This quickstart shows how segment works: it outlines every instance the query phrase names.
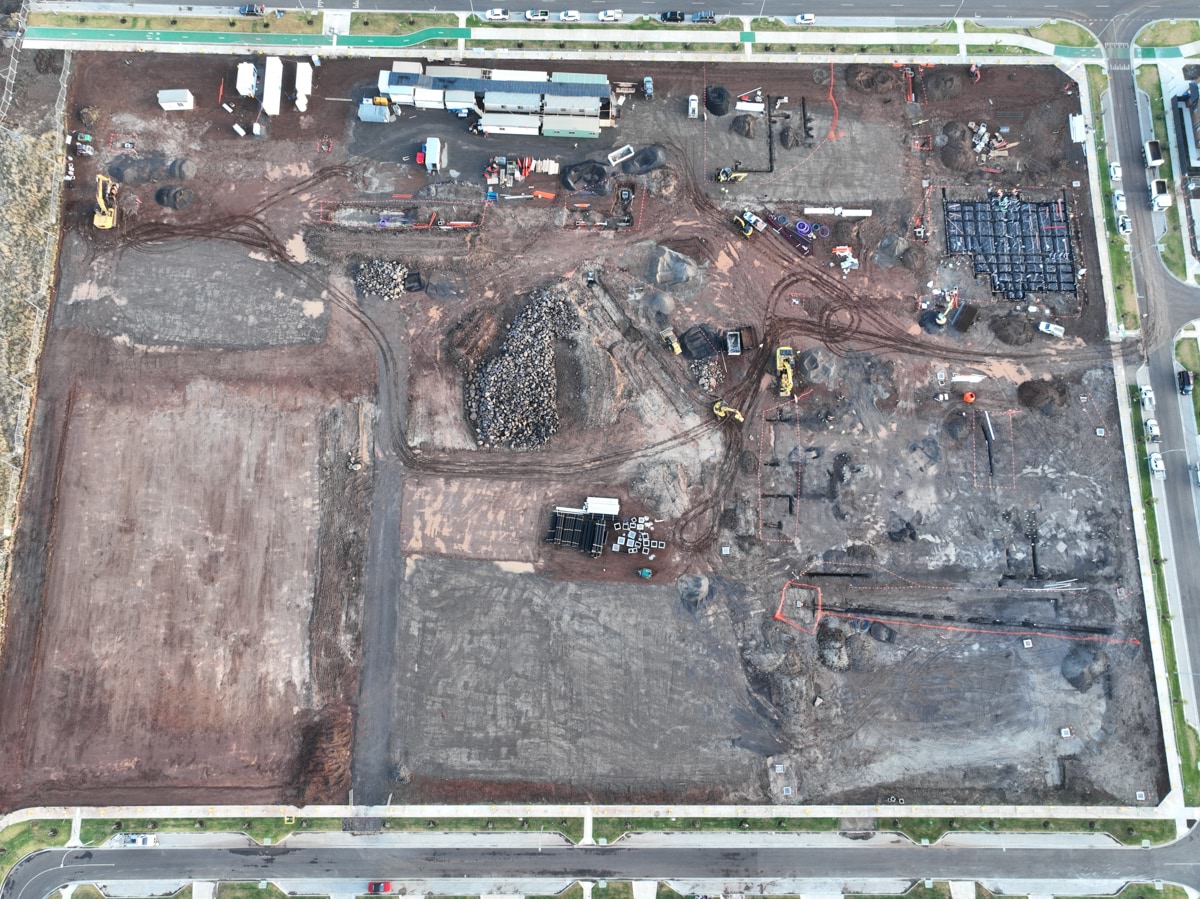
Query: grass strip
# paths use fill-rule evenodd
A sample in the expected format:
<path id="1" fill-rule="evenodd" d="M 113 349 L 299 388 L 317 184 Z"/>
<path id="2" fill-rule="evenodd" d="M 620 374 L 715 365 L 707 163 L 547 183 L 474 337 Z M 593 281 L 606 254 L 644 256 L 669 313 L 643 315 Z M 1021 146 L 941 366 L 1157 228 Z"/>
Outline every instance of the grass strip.
<path id="1" fill-rule="evenodd" d="M 3 851 L 0 855 L 0 882 L 2 882 L 12 868 L 27 855 L 42 849 L 64 846 L 70 837 L 71 820 L 57 820 L 32 821 L 11 825 L 0 832 L 0 847 Z"/>
<path id="2" fill-rule="evenodd" d="M 1018 34 L 1045 41 L 1060 46 L 1093 47 L 1098 45 L 1094 36 L 1086 29 L 1072 22 L 1062 21 L 1048 21 L 1031 28 L 1007 28 L 985 27 L 971 21 L 965 21 L 963 30 L 967 33 L 993 33 Z"/>
<path id="3" fill-rule="evenodd" d="M 1200 804 L 1200 770 L 1196 767 L 1200 754 L 1200 735 L 1184 719 L 1180 679 L 1172 630 L 1172 619 L 1168 608 L 1164 565 L 1155 510 L 1156 500 L 1153 496 L 1140 402 L 1137 386 L 1130 386 L 1130 401 L 1141 496 L 1152 567 L 1155 605 L 1159 620 L 1163 649 L 1163 660 L 1168 679 L 1168 695 L 1176 738 L 1185 804 L 1189 806 Z"/>
<path id="4" fill-rule="evenodd" d="M 758 31 L 819 32 L 866 33 L 889 32 L 922 33 L 956 33 L 956 26 L 952 20 L 935 25 L 894 27 L 867 29 L 851 27 L 819 26 L 802 26 L 791 24 L 785 24 L 787 20 L 774 17 L 755 17 L 751 23 L 751 30 Z"/>
<path id="5" fill-rule="evenodd" d="M 1103 209 L 1095 212 L 1103 217 L 1110 262 L 1113 291 L 1120 320 L 1127 330 L 1139 329 L 1140 321 L 1133 279 L 1131 258 L 1128 243 L 1117 233 L 1115 209 L 1113 205 L 1113 185 L 1108 176 L 1108 159 L 1103 117 L 1101 113 L 1101 96 L 1108 88 L 1108 77 L 1099 65 L 1087 65 L 1087 73 L 1095 142 L 1097 149 L 1096 165 L 1100 183 Z"/>
<path id="6" fill-rule="evenodd" d="M 458 16 L 453 14 L 401 13 L 352 13 L 351 20 L 350 33 L 356 35 L 374 34 L 391 35 L 409 34 L 429 27 L 458 27 Z"/>
<path id="7" fill-rule="evenodd" d="M 28 16 L 28 26 L 74 28 L 80 27 L 106 29 L 148 31 L 203 31 L 312 34 L 320 34 L 323 27 L 319 18 L 302 12 L 287 12 L 281 18 L 273 14 L 262 17 L 237 16 L 233 17 L 152 15 L 148 16 L 109 14 L 65 14 L 34 12 Z"/>
<path id="8" fill-rule="evenodd" d="M 1155 47 L 1178 46 L 1200 40 L 1200 22 L 1193 20 L 1181 20 L 1175 21 L 1161 20 L 1150 25 L 1140 32 L 1136 41 L 1139 46 L 1148 47 Z"/>
<path id="9" fill-rule="evenodd" d="M 1174 197 L 1174 183 L 1172 162 L 1164 109 L 1162 89 L 1157 67 L 1153 65 L 1144 65 L 1137 68 L 1136 78 L 1138 87 L 1148 95 L 1155 137 L 1166 151 L 1162 154 L 1164 161 L 1160 167 L 1158 177 L 1166 180 L 1171 187 Z M 1160 254 L 1166 268 L 1181 281 L 1187 278 L 1184 246 L 1178 205 L 1174 203 L 1165 211 L 1167 228 L 1160 242 L 1161 248 Z"/>

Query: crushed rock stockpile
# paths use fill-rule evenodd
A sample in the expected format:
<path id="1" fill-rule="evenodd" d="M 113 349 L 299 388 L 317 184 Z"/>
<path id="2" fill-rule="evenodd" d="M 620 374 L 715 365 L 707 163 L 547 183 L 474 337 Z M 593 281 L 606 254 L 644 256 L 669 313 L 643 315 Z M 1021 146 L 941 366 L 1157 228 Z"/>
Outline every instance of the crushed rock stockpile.
<path id="1" fill-rule="evenodd" d="M 511 324 L 499 352 L 472 372 L 467 385 L 467 411 L 480 446 L 501 446 L 516 449 L 535 449 L 544 446 L 558 430 L 557 381 L 554 365 L 554 343 L 574 332 L 579 323 L 576 309 L 560 289 L 536 290 Z"/>
<path id="2" fill-rule="evenodd" d="M 420 290 L 423 286 L 423 281 L 418 273 L 410 271 L 404 264 L 395 261 L 371 260 L 360 264 L 355 275 L 355 285 L 361 294 L 380 297 L 385 300 L 399 299 L 405 293 Z"/>

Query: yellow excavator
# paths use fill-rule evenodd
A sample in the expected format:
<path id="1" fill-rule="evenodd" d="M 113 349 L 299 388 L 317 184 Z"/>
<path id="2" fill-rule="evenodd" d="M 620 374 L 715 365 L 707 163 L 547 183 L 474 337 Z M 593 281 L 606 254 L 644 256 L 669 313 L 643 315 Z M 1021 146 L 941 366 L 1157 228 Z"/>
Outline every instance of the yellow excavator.
<path id="1" fill-rule="evenodd" d="M 119 187 L 113 179 L 103 174 L 97 174 L 96 179 L 97 190 L 93 221 L 94 227 L 101 230 L 110 230 L 116 227 L 118 210 L 117 201 Z"/>
<path id="2" fill-rule="evenodd" d="M 744 415 L 740 410 L 727 404 L 719 398 L 714 404 L 712 408 L 714 415 L 719 419 L 724 419 L 728 416 L 732 416 L 736 421 L 740 423 L 744 422 Z"/>
<path id="3" fill-rule="evenodd" d="M 778 347 L 776 353 L 776 371 L 779 378 L 779 397 L 791 397 L 794 389 L 794 371 L 793 367 L 794 349 L 790 347 Z"/>

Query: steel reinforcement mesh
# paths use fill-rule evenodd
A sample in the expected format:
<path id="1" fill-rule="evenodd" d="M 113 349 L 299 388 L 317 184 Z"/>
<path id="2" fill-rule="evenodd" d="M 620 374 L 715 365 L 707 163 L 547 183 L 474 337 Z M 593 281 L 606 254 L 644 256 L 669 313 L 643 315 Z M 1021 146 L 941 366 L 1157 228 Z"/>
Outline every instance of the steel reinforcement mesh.
<path id="1" fill-rule="evenodd" d="M 1034 202 L 1023 200 L 1013 192 L 993 193 L 983 200 L 949 199 L 943 190 L 943 206 L 947 255 L 972 255 L 975 277 L 989 276 L 991 292 L 1010 300 L 1022 300 L 1031 292 L 1077 293 L 1076 270 L 1065 194 L 1055 201 Z"/>

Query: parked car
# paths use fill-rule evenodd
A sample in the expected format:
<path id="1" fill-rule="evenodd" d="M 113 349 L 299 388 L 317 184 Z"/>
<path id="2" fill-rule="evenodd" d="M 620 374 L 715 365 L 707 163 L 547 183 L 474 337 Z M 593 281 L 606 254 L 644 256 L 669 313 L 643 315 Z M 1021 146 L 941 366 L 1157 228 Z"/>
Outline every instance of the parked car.
<path id="1" fill-rule="evenodd" d="M 1153 418 L 1149 418 L 1145 422 L 1146 439 L 1148 443 L 1159 443 L 1161 440 L 1161 433 L 1158 421 Z"/>
<path id="2" fill-rule="evenodd" d="M 689 96 L 688 101 L 687 114 L 689 119 L 697 119 L 699 114 L 699 100 L 698 95 L 693 94 Z"/>
<path id="3" fill-rule="evenodd" d="M 1142 408 L 1148 411 L 1152 411 L 1155 407 L 1155 397 L 1153 389 L 1147 385 L 1142 385 L 1139 392 Z"/>
<path id="4" fill-rule="evenodd" d="M 93 139 L 92 135 L 88 133 L 78 132 L 75 136 L 76 142 L 87 143 L 91 143 Z"/>
<path id="5" fill-rule="evenodd" d="M 1154 452 L 1149 454 L 1148 460 L 1150 469 L 1153 476 L 1159 480 L 1166 480 L 1166 470 L 1162 455 L 1158 452 Z"/>
<path id="6" fill-rule="evenodd" d="M 692 14 L 692 22 L 695 24 L 714 24 L 716 21 L 716 15 L 714 11 L 699 11 Z"/>
<path id="7" fill-rule="evenodd" d="M 74 149 L 75 153 L 81 156 L 89 157 L 95 155 L 95 150 L 93 146 L 86 144 L 78 144 Z"/>
<path id="8" fill-rule="evenodd" d="M 685 21 L 685 14 L 683 11 L 673 10 L 660 13 L 660 20 L 664 23 L 681 23 Z"/>
<path id="9" fill-rule="evenodd" d="M 1065 329 L 1061 326 L 1047 321 L 1043 321 L 1038 323 L 1038 331 L 1061 339 L 1065 337 Z"/>
<path id="10" fill-rule="evenodd" d="M 1121 181 L 1122 179 L 1122 170 L 1120 164 L 1114 163 L 1109 166 L 1110 179 L 1114 182 Z"/>
<path id="11" fill-rule="evenodd" d="M 1178 382 L 1181 395 L 1189 395 L 1193 392 L 1194 382 L 1194 378 L 1193 374 L 1190 370 L 1184 369 L 1178 372 Z"/>
<path id="12" fill-rule="evenodd" d="M 1118 217 L 1117 224 L 1118 233 L 1123 236 L 1131 235 L 1132 227 L 1130 218 L 1126 215 L 1122 215 Z"/>
<path id="13" fill-rule="evenodd" d="M 611 9 L 607 10 L 604 10 L 599 13 L 599 20 L 602 22 L 613 23 L 622 21 L 623 15 L 623 11 L 618 9 Z"/>
<path id="14" fill-rule="evenodd" d="M 1193 472 L 1196 486 L 1200 487 L 1200 463 L 1190 468 Z"/>
<path id="15" fill-rule="evenodd" d="M 795 20 L 795 24 L 801 26 L 815 25 L 815 15 L 810 13 L 804 13 L 796 16 Z"/>
<path id="16" fill-rule="evenodd" d="M 125 838 L 125 845 L 135 847 L 151 847 L 157 845 L 158 841 L 156 835 L 146 834 L 127 834 Z"/>
<path id="17" fill-rule="evenodd" d="M 1113 194 L 1113 202 L 1115 211 L 1119 214 L 1124 214 L 1127 210 L 1127 204 L 1125 195 L 1122 191 L 1118 191 Z"/>
<path id="18" fill-rule="evenodd" d="M 526 10 L 525 14 L 525 19 L 530 22 L 545 22 L 549 20 L 550 14 L 548 10 Z"/>
<path id="19" fill-rule="evenodd" d="M 510 14 L 507 9 L 497 8 L 489 9 L 483 14 L 486 21 L 509 21 Z"/>
<path id="20" fill-rule="evenodd" d="M 580 12 L 577 10 L 566 10 L 559 13 L 559 21 L 566 23 L 580 21 Z"/>
<path id="21" fill-rule="evenodd" d="M 643 81 L 643 92 L 645 99 L 652 100 L 654 96 L 654 87 L 653 78 L 650 76 L 646 76 Z"/>
<path id="22" fill-rule="evenodd" d="M 387 881 L 377 881 L 368 883 L 368 894 L 383 894 L 387 893 L 391 890 L 392 886 L 391 882 Z"/>

